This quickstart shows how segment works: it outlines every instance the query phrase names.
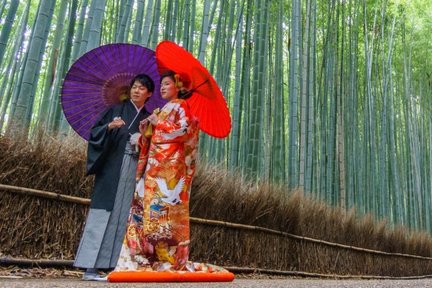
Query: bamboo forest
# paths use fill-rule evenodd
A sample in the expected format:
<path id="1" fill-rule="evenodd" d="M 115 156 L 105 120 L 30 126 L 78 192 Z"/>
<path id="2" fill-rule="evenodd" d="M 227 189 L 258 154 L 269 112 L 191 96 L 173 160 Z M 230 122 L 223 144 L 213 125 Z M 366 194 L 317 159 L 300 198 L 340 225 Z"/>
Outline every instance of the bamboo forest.
<path id="1" fill-rule="evenodd" d="M 200 161 L 220 165 L 249 179 L 286 186 L 288 191 L 297 189 L 308 195 L 347 210 L 354 208 L 361 214 L 371 213 L 378 219 L 386 219 L 393 224 L 431 232 L 432 228 L 432 39 L 432 1 L 426 0 L 200 0 L 34 0 L 28 1 L 0 0 L 0 133 L 9 137 L 20 135 L 32 140 L 40 131 L 59 137 L 75 134 L 63 115 L 60 98 L 62 83 L 69 68 L 83 54 L 101 45 L 112 43 L 131 43 L 154 49 L 161 40 L 174 41 L 190 52 L 206 67 L 216 80 L 225 97 L 231 114 L 232 126 L 230 134 L 226 139 L 216 139 L 200 133 Z"/>

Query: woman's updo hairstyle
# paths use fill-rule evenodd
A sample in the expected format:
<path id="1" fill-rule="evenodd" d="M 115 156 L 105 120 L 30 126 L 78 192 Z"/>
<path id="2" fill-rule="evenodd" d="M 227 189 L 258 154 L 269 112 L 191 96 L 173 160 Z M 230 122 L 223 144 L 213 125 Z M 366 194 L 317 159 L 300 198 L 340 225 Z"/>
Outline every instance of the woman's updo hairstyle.
<path id="1" fill-rule="evenodd" d="M 186 75 L 182 75 L 175 72 L 171 70 L 168 70 L 161 75 L 160 79 L 161 83 L 164 78 L 168 77 L 174 81 L 176 87 L 179 89 L 178 94 L 178 98 L 181 99 L 188 99 L 192 95 L 191 91 L 186 88 L 190 82 Z"/>

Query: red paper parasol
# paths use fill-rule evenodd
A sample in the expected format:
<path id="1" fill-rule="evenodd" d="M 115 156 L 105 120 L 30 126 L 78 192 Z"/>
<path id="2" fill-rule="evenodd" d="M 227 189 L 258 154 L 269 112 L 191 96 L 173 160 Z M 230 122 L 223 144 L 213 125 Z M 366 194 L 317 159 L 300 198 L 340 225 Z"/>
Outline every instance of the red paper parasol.
<path id="1" fill-rule="evenodd" d="M 179 74 L 187 74 L 191 80 L 191 84 L 187 88 L 191 90 L 192 96 L 186 100 L 191 108 L 191 113 L 199 119 L 201 130 L 210 135 L 217 138 L 224 138 L 230 133 L 231 127 L 231 119 L 229 110 L 221 90 L 215 80 L 204 66 L 190 53 L 175 43 L 170 41 L 163 41 L 156 47 L 156 57 L 159 71 L 161 74 L 168 70 L 172 70 Z"/>
<path id="2" fill-rule="evenodd" d="M 156 108 L 161 107 L 167 102 L 160 95 L 160 78 L 157 67 L 154 51 L 139 45 L 119 43 L 100 46 L 86 53 L 77 60 L 70 68 L 64 80 L 61 95 L 61 102 L 64 114 L 69 123 L 76 132 L 85 139 L 88 140 L 91 128 L 99 117 L 100 113 L 110 106 L 118 103 L 128 98 L 129 88 L 130 83 L 134 76 L 144 73 L 151 77 L 155 84 L 155 88 L 152 95 L 145 105 L 147 111 L 151 112 Z"/>

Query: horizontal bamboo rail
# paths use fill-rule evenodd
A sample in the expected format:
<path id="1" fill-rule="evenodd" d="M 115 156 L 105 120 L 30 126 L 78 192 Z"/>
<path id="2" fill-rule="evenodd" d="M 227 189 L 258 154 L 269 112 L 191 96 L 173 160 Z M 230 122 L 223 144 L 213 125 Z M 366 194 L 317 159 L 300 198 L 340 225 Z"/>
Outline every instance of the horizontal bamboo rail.
<path id="1" fill-rule="evenodd" d="M 0 257 L 0 265 L 7 265 L 28 266 L 49 267 L 72 267 L 74 261 L 72 260 L 63 260 L 41 259 L 28 259 L 20 258 L 4 257 Z"/>
<path id="2" fill-rule="evenodd" d="M 4 190 L 10 192 L 14 192 L 20 194 L 28 195 L 32 196 L 36 196 L 44 198 L 54 199 L 61 200 L 61 201 L 75 203 L 85 205 L 89 205 L 90 203 L 90 199 L 88 199 L 80 197 L 71 196 L 53 192 L 49 192 L 41 190 L 33 189 L 24 187 L 20 187 L 2 184 L 0 184 L 0 190 Z"/>
<path id="3" fill-rule="evenodd" d="M 208 225 L 231 228 L 254 231 L 259 231 L 286 237 L 297 240 L 313 243 L 329 246 L 368 253 L 381 255 L 403 257 L 425 260 L 432 260 L 432 257 L 427 257 L 423 256 L 399 253 L 393 253 L 382 251 L 369 249 L 322 240 L 303 236 L 296 235 L 280 231 L 262 227 L 242 224 L 222 221 L 190 217 L 191 224 L 192 223 Z M 0 184 L 0 190 L 38 197 L 46 198 L 68 202 L 85 205 L 90 205 L 90 199 L 65 195 L 57 193 L 22 187 Z"/>
<path id="4" fill-rule="evenodd" d="M 432 257 L 428 257 L 408 254 L 398 253 L 393 253 L 376 250 L 368 249 L 355 246 L 341 244 L 313 238 L 291 234 L 289 233 L 271 229 L 257 226 L 246 225 L 242 224 L 220 221 L 216 220 L 212 220 L 190 217 L 190 221 L 194 223 L 198 223 L 217 226 L 221 226 L 230 228 L 234 228 L 246 230 L 262 231 L 267 233 L 279 235 L 298 240 L 320 244 L 335 247 L 375 254 L 391 256 L 395 256 L 413 258 L 425 260 L 432 260 Z"/>

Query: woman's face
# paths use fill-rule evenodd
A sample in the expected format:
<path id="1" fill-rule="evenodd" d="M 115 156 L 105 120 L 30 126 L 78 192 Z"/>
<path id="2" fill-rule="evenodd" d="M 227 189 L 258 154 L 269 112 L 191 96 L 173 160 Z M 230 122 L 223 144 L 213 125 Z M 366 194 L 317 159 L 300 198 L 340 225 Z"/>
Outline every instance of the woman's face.
<path id="1" fill-rule="evenodd" d="M 131 99 L 135 105 L 139 108 L 141 108 L 149 97 L 153 94 L 148 89 L 148 88 L 138 81 L 135 81 L 131 88 L 131 93 L 130 91 Z"/>
<path id="2" fill-rule="evenodd" d="M 160 87 L 161 97 L 164 99 L 169 101 L 177 98 L 178 96 L 179 88 L 175 86 L 175 84 L 174 80 L 170 77 L 164 77 L 161 82 L 161 89 Z"/>

